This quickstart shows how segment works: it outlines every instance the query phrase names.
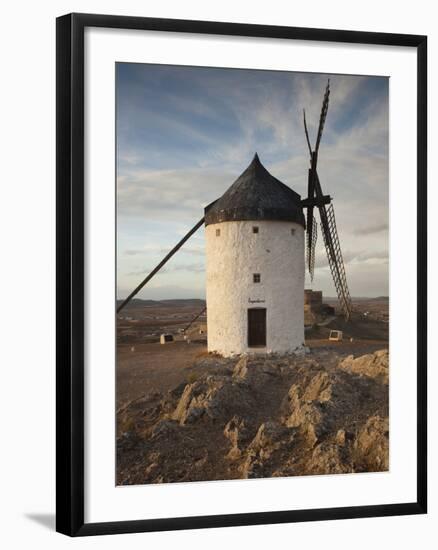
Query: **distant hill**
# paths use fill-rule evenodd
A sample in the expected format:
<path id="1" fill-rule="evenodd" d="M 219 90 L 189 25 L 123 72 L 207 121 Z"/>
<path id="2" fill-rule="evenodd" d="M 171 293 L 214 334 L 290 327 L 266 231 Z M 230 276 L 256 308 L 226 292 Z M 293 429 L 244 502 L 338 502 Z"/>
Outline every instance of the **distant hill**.
<path id="1" fill-rule="evenodd" d="M 354 301 L 366 301 L 370 302 L 374 301 L 379 302 L 387 302 L 389 301 L 389 297 L 387 296 L 369 297 L 353 296 L 352 299 Z"/>
<path id="2" fill-rule="evenodd" d="M 197 306 L 201 307 L 206 305 L 205 300 L 193 298 L 189 299 L 179 299 L 157 300 L 147 300 L 135 298 L 126 306 L 127 309 L 131 309 L 149 307 L 158 307 L 162 306 L 179 307 Z M 356 301 L 376 301 L 382 302 L 389 301 L 389 296 L 379 296 L 377 297 L 352 297 L 353 302 Z M 323 302 L 337 302 L 339 298 L 328 296 L 323 298 Z M 117 300 L 117 307 L 124 301 L 122 300 Z"/>
<path id="3" fill-rule="evenodd" d="M 358 296 L 352 296 L 351 298 L 353 302 L 389 302 L 389 297 L 387 296 L 370 297 Z M 338 303 L 338 298 L 333 296 L 323 296 L 323 302 L 329 304 Z"/>
<path id="4" fill-rule="evenodd" d="M 165 306 L 178 307 L 197 306 L 201 307 L 205 304 L 205 300 L 201 299 L 179 299 L 157 300 L 146 300 L 135 298 L 127 304 L 126 309 L 132 309 L 148 307 L 154 307 Z M 124 301 L 122 300 L 117 300 L 117 307 Z"/>

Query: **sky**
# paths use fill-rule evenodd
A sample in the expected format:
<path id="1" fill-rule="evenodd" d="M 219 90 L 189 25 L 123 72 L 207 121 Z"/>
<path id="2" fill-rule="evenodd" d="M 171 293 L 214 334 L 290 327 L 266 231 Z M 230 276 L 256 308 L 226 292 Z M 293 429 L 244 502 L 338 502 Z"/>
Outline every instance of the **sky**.
<path id="1" fill-rule="evenodd" d="M 270 173 L 306 198 L 309 156 L 304 134 L 302 109 L 305 108 L 311 143 L 315 141 L 322 100 L 328 76 L 331 90 L 329 107 L 318 157 L 318 172 L 324 194 L 332 196 L 351 296 L 373 296 L 388 295 L 388 79 L 383 77 L 335 75 L 252 70 L 117 63 L 116 70 L 117 211 L 117 298 L 124 298 L 157 265 L 168 251 L 202 218 L 204 207 L 221 196 L 247 167 L 256 152 Z M 147 299 L 205 298 L 205 274 L 204 231 L 202 226 L 195 234 L 136 297 Z M 323 291 L 326 296 L 336 296 L 320 230 L 316 247 L 316 265 L 313 285 L 306 273 L 306 288 Z"/>

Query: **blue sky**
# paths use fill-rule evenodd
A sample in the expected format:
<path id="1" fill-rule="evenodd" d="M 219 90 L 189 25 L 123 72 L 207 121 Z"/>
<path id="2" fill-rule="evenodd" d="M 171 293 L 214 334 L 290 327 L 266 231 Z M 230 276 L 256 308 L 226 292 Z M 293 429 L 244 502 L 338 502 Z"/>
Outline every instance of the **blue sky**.
<path id="1" fill-rule="evenodd" d="M 271 173 L 305 197 L 309 161 L 302 120 L 302 109 L 305 108 L 312 143 L 315 137 L 323 95 L 328 76 L 331 83 L 330 104 L 320 150 L 318 171 L 324 192 L 334 197 L 334 204 L 350 289 L 352 296 L 372 296 L 388 294 L 388 79 L 380 77 L 352 76 L 118 63 L 116 73 L 117 99 L 117 167 L 118 251 L 117 268 L 119 297 L 125 297 L 203 215 L 203 208 L 222 194 L 246 168 L 257 150 L 263 164 Z M 202 227 L 138 296 L 152 299 L 205 297 L 205 277 L 204 236 Z M 318 240 L 314 289 L 322 289 L 326 295 L 335 295 L 321 236 Z"/>

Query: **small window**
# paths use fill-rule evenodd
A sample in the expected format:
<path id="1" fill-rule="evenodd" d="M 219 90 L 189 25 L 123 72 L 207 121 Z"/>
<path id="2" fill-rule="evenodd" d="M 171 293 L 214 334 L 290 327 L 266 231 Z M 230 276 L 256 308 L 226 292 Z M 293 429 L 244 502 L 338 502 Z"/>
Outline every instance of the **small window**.
<path id="1" fill-rule="evenodd" d="M 259 273 L 254 273 L 253 276 L 253 282 L 256 283 L 260 283 L 261 281 L 261 277 Z"/>
<path id="2" fill-rule="evenodd" d="M 219 237 L 220 235 L 220 229 L 216 229 L 216 237 Z"/>
<path id="3" fill-rule="evenodd" d="M 294 235 L 295 235 L 295 228 L 292 228 L 291 230 L 291 234 Z"/>
<path id="4" fill-rule="evenodd" d="M 254 234 L 258 234 L 259 232 L 259 227 L 257 226 L 253 226 L 252 230 Z"/>

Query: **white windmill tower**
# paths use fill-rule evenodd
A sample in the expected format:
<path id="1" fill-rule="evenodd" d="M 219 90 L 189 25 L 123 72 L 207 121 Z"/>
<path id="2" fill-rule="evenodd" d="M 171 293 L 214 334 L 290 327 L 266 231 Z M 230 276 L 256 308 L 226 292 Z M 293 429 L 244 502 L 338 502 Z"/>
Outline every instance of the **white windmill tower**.
<path id="1" fill-rule="evenodd" d="M 304 217 L 300 195 L 271 175 L 261 163 L 257 153 L 250 165 L 225 193 L 220 198 L 205 209 L 206 243 L 206 285 L 208 340 L 208 350 L 226 356 L 245 353 L 272 352 L 285 353 L 292 352 L 304 344 L 303 296 L 304 282 Z"/>

